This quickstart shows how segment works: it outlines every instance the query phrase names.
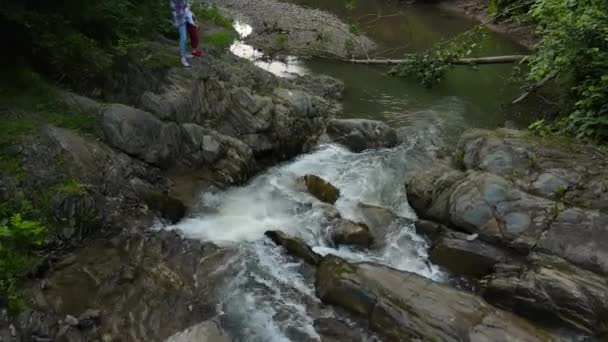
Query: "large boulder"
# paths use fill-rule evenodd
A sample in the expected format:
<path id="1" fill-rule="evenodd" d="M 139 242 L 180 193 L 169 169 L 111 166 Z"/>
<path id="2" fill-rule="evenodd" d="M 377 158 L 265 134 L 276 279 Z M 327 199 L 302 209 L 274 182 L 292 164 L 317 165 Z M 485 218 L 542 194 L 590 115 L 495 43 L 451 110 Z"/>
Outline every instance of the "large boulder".
<path id="1" fill-rule="evenodd" d="M 316 332 L 321 336 L 321 342 L 362 342 L 363 338 L 359 332 L 350 325 L 340 320 L 333 318 L 320 318 L 315 320 L 313 324 Z"/>
<path id="2" fill-rule="evenodd" d="M 318 296 L 326 303 L 336 305 L 368 319 L 370 328 L 386 341 L 421 340 L 466 341 L 549 341 L 556 340 L 544 330 L 533 326 L 524 320 L 504 311 L 495 308 L 474 295 L 457 290 L 412 273 L 403 272 L 384 266 L 370 263 L 352 264 L 334 256 L 330 255 L 323 258 L 317 270 L 315 284 Z"/>
<path id="3" fill-rule="evenodd" d="M 451 232 L 444 235 L 434 243 L 430 252 L 430 260 L 434 263 L 443 266 L 455 274 L 472 277 L 481 277 L 491 272 L 496 264 L 509 261 L 515 259 L 509 251 L 491 245 L 475 238 L 477 236 L 455 232 Z"/>
<path id="4" fill-rule="evenodd" d="M 330 183 L 318 176 L 314 175 L 305 175 L 303 178 L 304 183 L 310 194 L 317 198 L 319 201 L 330 204 L 334 204 L 338 199 L 340 195 L 340 191 L 334 186 Z"/>
<path id="5" fill-rule="evenodd" d="M 305 87 L 280 80 L 271 74 L 248 63 L 231 62 L 207 54 L 206 63 L 194 63 L 192 68 L 188 72 L 175 68 L 170 71 L 160 89 L 150 89 L 144 92 L 140 101 L 136 104 L 163 121 L 202 126 L 242 141 L 260 158 L 284 159 L 295 155 L 312 147 L 323 130 L 326 122 L 338 106 L 330 91 L 319 94 L 326 97 L 311 95 L 310 90 L 315 88 L 313 84 L 325 84 L 330 82 L 326 80 L 309 79 L 310 85 Z"/>
<path id="6" fill-rule="evenodd" d="M 340 218 L 332 222 L 330 229 L 330 235 L 332 242 L 337 245 L 348 245 L 366 248 L 370 247 L 373 243 L 374 240 L 367 226 L 363 224 Z"/>
<path id="7" fill-rule="evenodd" d="M 511 310 L 532 320 L 538 320 L 551 323 L 558 327 L 568 327 L 579 330 L 590 335 L 606 336 L 608 332 L 608 280 L 604 277 L 574 266 L 557 257 L 539 254 L 533 254 L 528 265 L 516 264 L 503 264 L 497 265 L 495 273 L 485 277 L 483 284 L 483 295 L 489 301 Z"/>
<path id="8" fill-rule="evenodd" d="M 345 146 L 353 152 L 361 152 L 368 149 L 384 148 L 396 146 L 398 141 L 396 132 L 384 122 L 364 119 L 334 119 L 329 122 L 326 129 L 326 134 L 331 142 L 337 143 Z"/>
<path id="9" fill-rule="evenodd" d="M 414 221 L 397 215 L 392 210 L 382 207 L 362 203 L 358 203 L 354 214 L 356 221 L 365 224 L 368 228 L 374 240 L 374 244 L 377 246 L 381 246 L 386 240 L 388 236 L 396 231 L 401 230 L 405 226 L 413 225 Z"/>
<path id="10" fill-rule="evenodd" d="M 246 179 L 254 167 L 253 154 L 250 148 L 240 140 L 219 133 L 211 129 L 191 123 L 180 124 L 162 121 L 151 114 L 135 108 L 119 104 L 113 104 L 106 107 L 102 115 L 101 123 L 106 139 L 110 145 L 130 155 L 147 163 L 166 169 L 181 169 L 196 170 L 202 168 L 212 169 L 218 172 L 226 183 L 236 183 Z"/>
<path id="11" fill-rule="evenodd" d="M 548 138 L 544 140 L 532 137 L 523 132 L 505 129 L 495 132 L 484 130 L 470 130 L 463 135 L 459 144 L 459 153 L 463 166 L 469 169 L 481 170 L 505 176 L 523 189 L 539 196 L 547 198 L 558 199 L 570 205 L 593 209 L 608 211 L 608 175 L 602 171 L 608 168 L 608 154 L 596 147 L 561 141 L 557 138 Z"/>
<path id="12" fill-rule="evenodd" d="M 471 234 L 478 234 L 481 240 L 525 252 L 535 249 L 561 256 L 567 260 L 591 270 L 604 273 L 608 272 L 608 225 L 608 215 L 600 212 L 572 207 L 565 207 L 562 203 L 530 194 L 521 190 L 504 178 L 490 173 L 470 171 L 466 173 L 455 171 L 445 172 L 445 168 L 440 168 L 422 173 L 412 179 L 407 185 L 408 197 L 420 216 L 432 219 Z"/>
<path id="13" fill-rule="evenodd" d="M 309 264 L 314 266 L 318 265 L 321 256 L 315 252 L 302 240 L 298 238 L 289 236 L 283 232 L 279 231 L 267 231 L 263 234 L 270 239 L 276 244 L 283 247 L 287 252 L 289 254 L 297 258 L 302 259 Z"/>

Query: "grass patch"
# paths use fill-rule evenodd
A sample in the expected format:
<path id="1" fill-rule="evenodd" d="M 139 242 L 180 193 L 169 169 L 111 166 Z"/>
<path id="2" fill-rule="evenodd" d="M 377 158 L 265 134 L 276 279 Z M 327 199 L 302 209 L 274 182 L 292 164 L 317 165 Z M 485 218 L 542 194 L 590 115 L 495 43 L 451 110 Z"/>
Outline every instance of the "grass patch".
<path id="1" fill-rule="evenodd" d="M 208 7 L 201 4 L 197 4 L 192 7 L 192 11 L 196 17 L 200 24 L 211 23 L 228 29 L 232 28 L 233 19 L 222 15 L 219 10 L 216 6 Z"/>
<path id="2" fill-rule="evenodd" d="M 86 186 L 80 182 L 74 179 L 69 179 L 58 184 L 53 187 L 53 190 L 57 192 L 65 193 L 70 194 L 82 194 L 86 193 Z"/>
<path id="3" fill-rule="evenodd" d="M 232 31 L 225 30 L 221 32 L 216 33 L 203 37 L 203 43 L 210 46 L 221 49 L 225 49 L 231 45 L 235 38 L 235 37 Z"/>

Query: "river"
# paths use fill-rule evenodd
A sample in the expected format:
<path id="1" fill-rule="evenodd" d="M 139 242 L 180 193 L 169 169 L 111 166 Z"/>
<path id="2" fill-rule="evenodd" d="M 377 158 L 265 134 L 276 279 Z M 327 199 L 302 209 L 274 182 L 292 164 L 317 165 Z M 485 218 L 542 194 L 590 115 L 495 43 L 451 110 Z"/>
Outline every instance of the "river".
<path id="1" fill-rule="evenodd" d="M 218 192 L 200 194 L 201 206 L 213 209 L 189 218 L 170 228 L 180 230 L 187 237 L 213 241 L 219 245 L 237 249 L 239 253 L 230 266 L 234 268 L 234 278 L 221 294 L 221 318 L 230 332 L 238 341 L 318 341 L 319 337 L 314 328 L 314 320 L 321 317 L 337 317 L 356 326 L 367 341 L 378 340 L 372 335 L 368 335 L 355 318 L 322 304 L 315 294 L 313 273 L 299 261 L 287 256 L 263 235 L 266 230 L 281 230 L 305 240 L 317 252 L 323 254 L 332 253 L 354 261 L 373 261 L 406 271 L 414 272 L 437 281 L 444 281 L 450 276 L 428 261 L 427 243 L 407 220 L 397 221 L 391 227 L 381 248 L 367 251 L 344 247 L 334 248 L 327 241 L 327 207 L 297 187 L 297 178 L 307 174 L 314 174 L 322 177 L 340 189 L 342 195 L 335 206 L 343 217 L 359 221 L 357 205 L 363 203 L 389 208 L 403 218 L 415 219 L 416 215 L 407 202 L 404 184 L 406 171 L 411 167 L 407 162 L 413 144 L 405 143 L 395 148 L 355 154 L 335 145 L 323 145 L 297 159 L 271 168 L 245 185 Z M 406 126 L 422 116 L 441 116 L 476 127 L 501 127 L 507 120 L 523 125 L 526 117 L 509 116 L 498 108 L 515 95 L 518 87 L 505 83 L 510 74 L 509 66 L 483 66 L 483 71 L 476 71 L 466 67 L 457 67 L 448 74 L 446 81 L 436 88 L 426 90 L 415 81 L 385 76 L 386 69 L 319 60 L 290 60 L 301 72 L 322 73 L 344 80 L 346 87 L 343 102 L 343 117 L 359 117 L 383 120 L 394 126 Z M 377 19 L 371 24 L 362 26 L 366 34 L 378 43 L 381 49 L 391 46 L 405 46 L 403 50 L 384 56 L 393 57 L 397 53 L 421 51 L 436 41 L 472 27 L 474 23 L 465 19 L 439 13 L 434 8 L 425 6 L 404 6 L 393 3 L 378 5 L 376 1 L 354 1 L 355 9 L 347 12 L 341 0 L 302 0 L 293 2 L 328 10 L 350 21 L 370 13 L 393 14 L 399 12 L 404 14 Z M 481 44 L 483 53 L 490 55 L 519 53 L 523 50 L 503 37 L 489 33 Z M 261 67 L 281 72 L 281 66 L 261 63 Z M 256 52 L 242 43 L 238 48 L 251 54 Z"/>

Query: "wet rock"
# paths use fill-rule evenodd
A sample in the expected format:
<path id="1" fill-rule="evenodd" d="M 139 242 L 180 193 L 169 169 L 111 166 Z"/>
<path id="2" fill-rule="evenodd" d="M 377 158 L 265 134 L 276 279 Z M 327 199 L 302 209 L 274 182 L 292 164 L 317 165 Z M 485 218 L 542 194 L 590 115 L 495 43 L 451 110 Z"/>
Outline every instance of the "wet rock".
<path id="1" fill-rule="evenodd" d="M 398 141 L 396 132 L 384 122 L 362 119 L 334 119 L 329 122 L 327 126 L 326 133 L 330 141 L 343 145 L 354 152 L 360 152 L 369 149 L 392 147 L 397 145 Z"/>
<path id="2" fill-rule="evenodd" d="M 604 335 L 608 333 L 608 280 L 604 277 L 577 267 L 557 257 L 539 254 L 531 255 L 530 265 L 499 264 L 495 273 L 484 278 L 483 295 L 488 301 L 509 309 L 529 319 L 553 324 L 557 327 L 567 326 L 590 335 Z"/>
<path id="3" fill-rule="evenodd" d="M 334 186 L 328 182 L 321 178 L 315 175 L 305 175 L 303 179 L 306 186 L 311 195 L 312 195 L 321 201 L 330 204 L 335 204 L 340 195 L 340 191 Z"/>
<path id="4" fill-rule="evenodd" d="M 415 176 L 407 185 L 408 197 L 419 215 L 445 224 L 471 234 L 478 234 L 482 241 L 499 244 L 525 253 L 535 248 L 553 254 L 561 256 L 570 261 L 589 269 L 604 273 L 608 271 L 608 245 L 603 242 L 608 241 L 608 215 L 578 208 L 565 208 L 561 203 L 526 193 L 513 185 L 510 181 L 490 173 L 470 171 L 466 173 L 455 171 L 445 173 L 443 167 Z"/>
<path id="5" fill-rule="evenodd" d="M 400 341 L 406 339 L 457 341 L 504 341 L 508 340 L 531 341 L 550 341 L 555 339 L 546 332 L 511 314 L 493 307 L 474 295 L 457 290 L 412 273 L 403 272 L 383 266 L 369 263 L 352 264 L 332 255 L 323 258 L 317 270 L 315 284 L 318 296 L 326 303 L 336 305 L 367 318 L 371 329 L 386 341 Z"/>
<path id="6" fill-rule="evenodd" d="M 330 229 L 331 240 L 337 245 L 349 245 L 367 248 L 371 246 L 374 240 L 367 226 L 363 224 L 344 219 L 338 219 L 332 223 L 332 227 Z"/>
<path id="7" fill-rule="evenodd" d="M 432 242 L 436 241 L 439 238 L 446 232 L 448 231 L 448 228 L 443 225 L 442 224 L 427 220 L 417 220 L 415 224 L 416 233 L 425 237 Z"/>
<path id="8" fill-rule="evenodd" d="M 148 163 L 160 166 L 168 167 L 172 162 L 176 156 L 180 155 L 179 149 L 181 145 L 182 136 L 182 132 L 178 124 L 162 122 L 151 114 L 135 108 L 120 104 L 111 104 L 105 108 L 102 115 L 101 122 L 102 129 L 107 140 L 110 145 L 125 152 L 126 153 Z"/>
<path id="9" fill-rule="evenodd" d="M 455 274 L 472 277 L 480 277 L 489 273 L 493 270 L 493 265 L 515 259 L 508 251 L 491 245 L 476 239 L 473 240 L 469 239 L 470 235 L 455 232 L 451 232 L 438 239 L 434 244 L 430 252 L 430 260 L 435 263 L 444 267 Z"/>
<path id="10" fill-rule="evenodd" d="M 276 244 L 283 247 L 290 255 L 303 259 L 307 263 L 314 266 L 318 265 L 321 256 L 315 252 L 302 240 L 298 238 L 288 236 L 288 235 L 280 231 L 268 231 L 263 234 L 272 240 Z"/>
<path id="11" fill-rule="evenodd" d="M 149 208 L 160 215 L 164 219 L 173 224 L 177 223 L 186 215 L 187 209 L 185 205 L 179 200 L 163 192 L 153 189 L 140 188 L 139 191 L 142 197 Z"/>
<path id="12" fill-rule="evenodd" d="M 406 218 L 401 217 L 397 215 L 389 209 L 372 205 L 362 203 L 358 203 L 356 210 L 356 220 L 365 224 L 368 228 L 373 237 L 376 244 L 381 244 L 384 240 L 385 242 L 388 235 L 398 230 L 407 225 L 413 225 L 413 221 Z"/>
<path id="13" fill-rule="evenodd" d="M 189 342 L 193 341 L 202 342 L 228 342 L 232 341 L 228 334 L 221 328 L 217 322 L 213 321 L 206 321 L 197 324 L 181 332 L 175 334 L 165 340 L 165 342 Z"/>
<path id="14" fill-rule="evenodd" d="M 88 309 L 78 316 L 78 326 L 82 328 L 89 328 L 94 326 L 100 323 L 101 315 L 101 314 L 100 310 L 90 309 Z"/>
<path id="15" fill-rule="evenodd" d="M 78 332 L 84 341 L 101 340 L 105 334 L 116 340 L 161 341 L 181 331 L 217 315 L 218 292 L 226 286 L 227 274 L 235 271 L 231 267 L 235 251 L 217 247 L 212 244 L 183 239 L 175 233 L 165 231 L 145 236 L 137 235 L 124 235 L 114 241 L 92 241 L 76 252 L 74 262 L 50 273 L 48 280 L 51 286 L 43 291 L 26 288 L 28 298 L 35 300 L 34 307 L 41 311 L 24 310 L 18 318 L 20 329 L 26 338 L 32 335 L 47 336 L 53 340 L 65 339 Z M 69 314 L 82 313 L 74 322 L 78 328 L 58 330 L 56 322 Z M 132 268 L 131 281 L 123 281 L 120 276 L 126 264 Z M 103 319 L 100 319 L 99 312 L 103 312 Z"/>
<path id="16" fill-rule="evenodd" d="M 320 318 L 315 320 L 313 324 L 316 331 L 321 337 L 321 342 L 363 342 L 363 338 L 358 332 L 358 331 L 348 324 L 340 320 L 333 318 Z"/>
<path id="17" fill-rule="evenodd" d="M 309 93 L 323 98 L 340 99 L 344 90 L 344 83 L 340 80 L 324 75 L 303 75 L 305 76 L 296 77 L 293 82 L 295 86 Z"/>

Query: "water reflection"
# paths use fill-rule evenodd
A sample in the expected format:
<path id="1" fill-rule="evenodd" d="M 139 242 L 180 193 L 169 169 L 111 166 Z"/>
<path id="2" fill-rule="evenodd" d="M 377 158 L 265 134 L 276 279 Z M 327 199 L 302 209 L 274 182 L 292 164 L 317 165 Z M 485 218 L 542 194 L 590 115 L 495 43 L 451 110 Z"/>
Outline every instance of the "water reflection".
<path id="1" fill-rule="evenodd" d="M 299 75 L 304 75 L 308 73 L 307 69 L 299 59 L 293 56 L 286 56 L 279 60 L 265 60 L 264 53 L 243 42 L 243 39 L 249 36 L 253 31 L 252 27 L 245 23 L 239 21 L 235 21 L 234 28 L 240 36 L 240 39 L 234 42 L 230 47 L 230 51 L 235 55 L 241 58 L 247 59 L 253 62 L 256 66 L 272 73 L 280 77 L 291 78 L 295 77 Z"/>

